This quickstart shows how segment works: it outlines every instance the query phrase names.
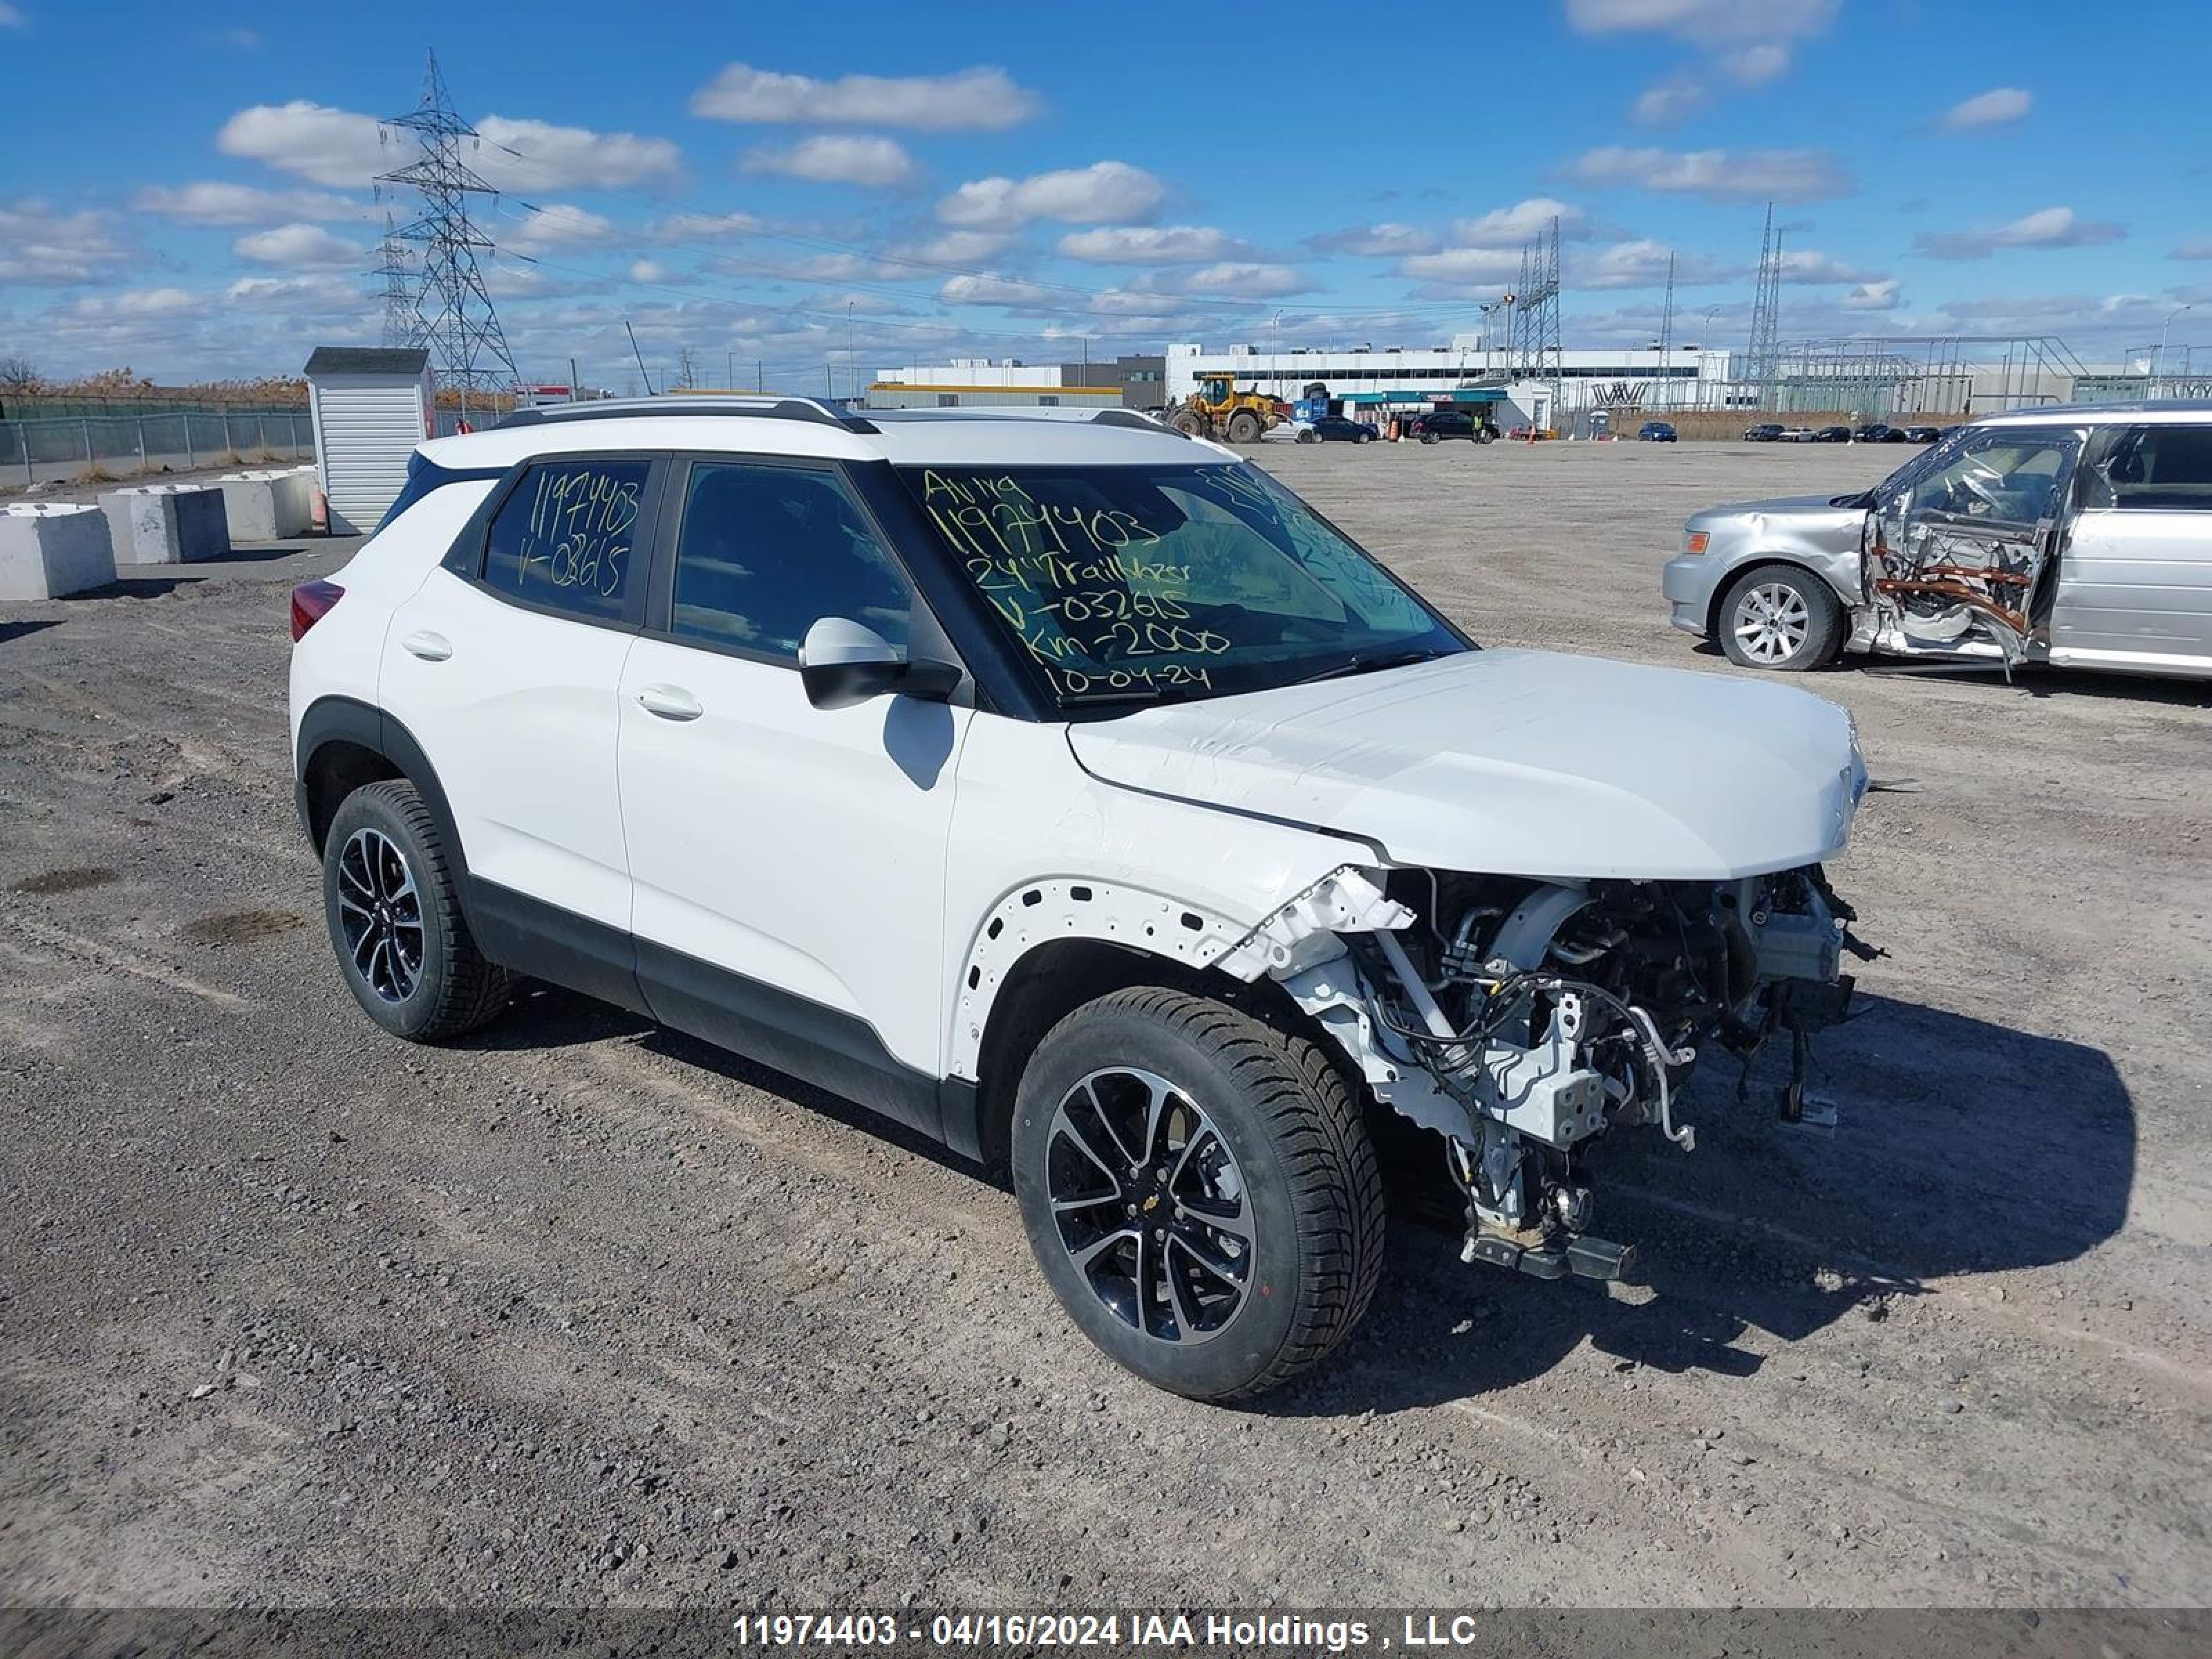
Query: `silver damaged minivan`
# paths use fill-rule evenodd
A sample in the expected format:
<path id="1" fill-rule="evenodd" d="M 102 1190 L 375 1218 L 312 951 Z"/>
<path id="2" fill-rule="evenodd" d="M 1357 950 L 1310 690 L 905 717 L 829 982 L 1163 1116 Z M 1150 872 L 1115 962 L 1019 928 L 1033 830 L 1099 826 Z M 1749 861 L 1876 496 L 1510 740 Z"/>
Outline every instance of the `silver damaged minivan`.
<path id="1" fill-rule="evenodd" d="M 1706 509 L 1686 520 L 1682 550 L 1665 565 L 1662 587 L 1674 627 L 1717 639 L 1730 659 L 1746 666 L 1799 672 L 1827 665 L 1847 649 L 1901 656 L 2075 666 L 2184 678 L 2212 678 L 2212 402 L 2052 406 L 1985 417 L 1960 428 L 1869 490 L 1832 497 L 1795 498 Z"/>

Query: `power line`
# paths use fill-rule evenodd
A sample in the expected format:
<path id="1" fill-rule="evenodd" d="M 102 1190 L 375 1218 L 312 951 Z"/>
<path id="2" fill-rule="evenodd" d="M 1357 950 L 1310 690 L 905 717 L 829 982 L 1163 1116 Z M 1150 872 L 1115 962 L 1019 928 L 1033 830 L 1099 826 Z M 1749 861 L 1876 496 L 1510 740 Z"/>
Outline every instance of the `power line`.
<path id="1" fill-rule="evenodd" d="M 422 334 L 440 381 L 466 394 L 471 391 L 512 390 L 521 380 L 483 282 L 477 253 L 494 252 L 494 244 L 471 222 L 468 196 L 497 197 L 497 191 L 460 158 L 459 140 L 477 137 L 475 129 L 453 112 L 433 51 L 428 56 L 423 94 L 418 107 L 385 124 L 414 132 L 421 143 L 422 155 L 407 165 L 378 176 L 378 183 L 411 185 L 422 194 L 423 211 L 398 235 L 424 245 L 423 274 L 415 307 Z"/>

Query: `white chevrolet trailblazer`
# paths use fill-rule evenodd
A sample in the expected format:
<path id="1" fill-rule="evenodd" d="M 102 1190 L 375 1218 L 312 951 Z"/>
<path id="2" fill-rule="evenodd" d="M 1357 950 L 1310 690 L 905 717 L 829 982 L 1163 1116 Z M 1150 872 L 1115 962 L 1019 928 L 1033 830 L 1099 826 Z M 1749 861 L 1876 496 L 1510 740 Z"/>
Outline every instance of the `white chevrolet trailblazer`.
<path id="1" fill-rule="evenodd" d="M 1038 1263 L 1073 1321 L 1120 1364 L 1167 1389 L 1215 1400 L 1256 1395 L 1327 1356 L 1361 1318 L 1382 1264 L 1384 1196 L 1370 1127 L 1409 1119 L 1464 1199 L 1466 1256 L 1541 1275 L 1620 1276 L 1631 1253 L 1590 1233 L 1593 1145 L 1632 1125 L 1693 1144 L 1676 1102 L 1697 1051 L 1713 1043 L 1744 1057 L 1780 1032 L 1798 1061 L 1783 1111 L 1801 1110 L 1805 1034 L 1843 1015 L 1850 916 L 1821 870 L 1843 848 L 1867 777 L 1847 714 L 1791 688 L 1525 650 L 1480 649 L 1261 468 L 1122 411 L 838 411 L 799 399 L 684 399 L 528 410 L 488 432 L 424 443 L 384 526 L 341 570 L 294 593 L 291 714 L 301 817 L 322 858 L 328 931 L 354 997 L 389 1032 L 419 1042 L 455 1036 L 498 1015 L 520 975 L 599 997 L 870 1107 L 1010 1176 Z"/>

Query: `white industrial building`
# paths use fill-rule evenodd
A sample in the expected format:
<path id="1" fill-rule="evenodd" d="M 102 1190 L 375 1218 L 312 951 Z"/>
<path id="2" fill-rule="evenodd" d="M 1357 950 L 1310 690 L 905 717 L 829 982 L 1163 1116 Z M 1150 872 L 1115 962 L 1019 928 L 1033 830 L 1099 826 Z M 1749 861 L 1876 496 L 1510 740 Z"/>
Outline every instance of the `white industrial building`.
<path id="1" fill-rule="evenodd" d="M 1179 402 L 1208 377 L 1230 376 L 1236 386 L 1296 403 L 1316 384 L 1343 413 L 1367 419 L 1403 410 L 1409 414 L 1441 400 L 1493 404 L 1490 417 L 1502 427 L 1560 427 L 1588 410 L 1626 404 L 1650 412 L 1726 405 L 1730 352 L 1692 346 L 1571 349 L 1561 352 L 1557 380 L 1509 368 L 1503 350 L 1490 348 L 1480 336 L 1462 334 L 1443 347 L 1414 349 L 1388 347 L 1262 349 L 1243 344 L 1211 351 L 1196 343 L 1170 345 L 1165 355 L 1165 402 Z"/>

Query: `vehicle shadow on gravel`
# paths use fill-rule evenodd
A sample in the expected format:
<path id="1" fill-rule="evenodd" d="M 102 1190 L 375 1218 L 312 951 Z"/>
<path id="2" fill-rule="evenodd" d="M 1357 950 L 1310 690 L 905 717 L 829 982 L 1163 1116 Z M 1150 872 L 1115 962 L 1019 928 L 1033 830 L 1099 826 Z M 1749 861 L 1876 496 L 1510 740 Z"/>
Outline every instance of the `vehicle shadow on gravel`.
<path id="1" fill-rule="evenodd" d="M 2077 1258 L 2119 1231 L 2126 1214 L 2136 1163 L 2136 1110 L 2112 1060 L 2102 1050 L 1887 999 L 1863 995 L 1851 1021 L 1820 1043 L 1812 1091 L 1837 1103 L 1840 1124 L 1832 1139 L 1779 1126 L 1774 1106 L 1785 1072 L 1778 1056 L 1754 1067 L 1747 1099 L 1735 1099 L 1735 1066 L 1723 1057 L 1697 1079 L 1680 1114 L 1698 1128 L 1697 1151 L 1686 1155 L 1650 1132 L 1627 1134 L 1592 1167 L 1601 1233 L 1638 1246 L 1640 1285 L 1614 1289 L 1584 1280 L 1551 1284 L 1459 1263 L 1455 1241 L 1416 1226 L 1395 1225 L 1391 1261 L 1370 1316 L 1338 1363 L 1267 1406 L 1304 1416 L 1355 1413 L 1467 1399 L 1542 1376 L 1585 1340 L 1626 1373 L 1639 1367 L 1750 1376 L 1772 1352 L 1854 1316 L 1880 1322 L 1893 1302 L 1950 1277 L 2049 1266 Z"/>

